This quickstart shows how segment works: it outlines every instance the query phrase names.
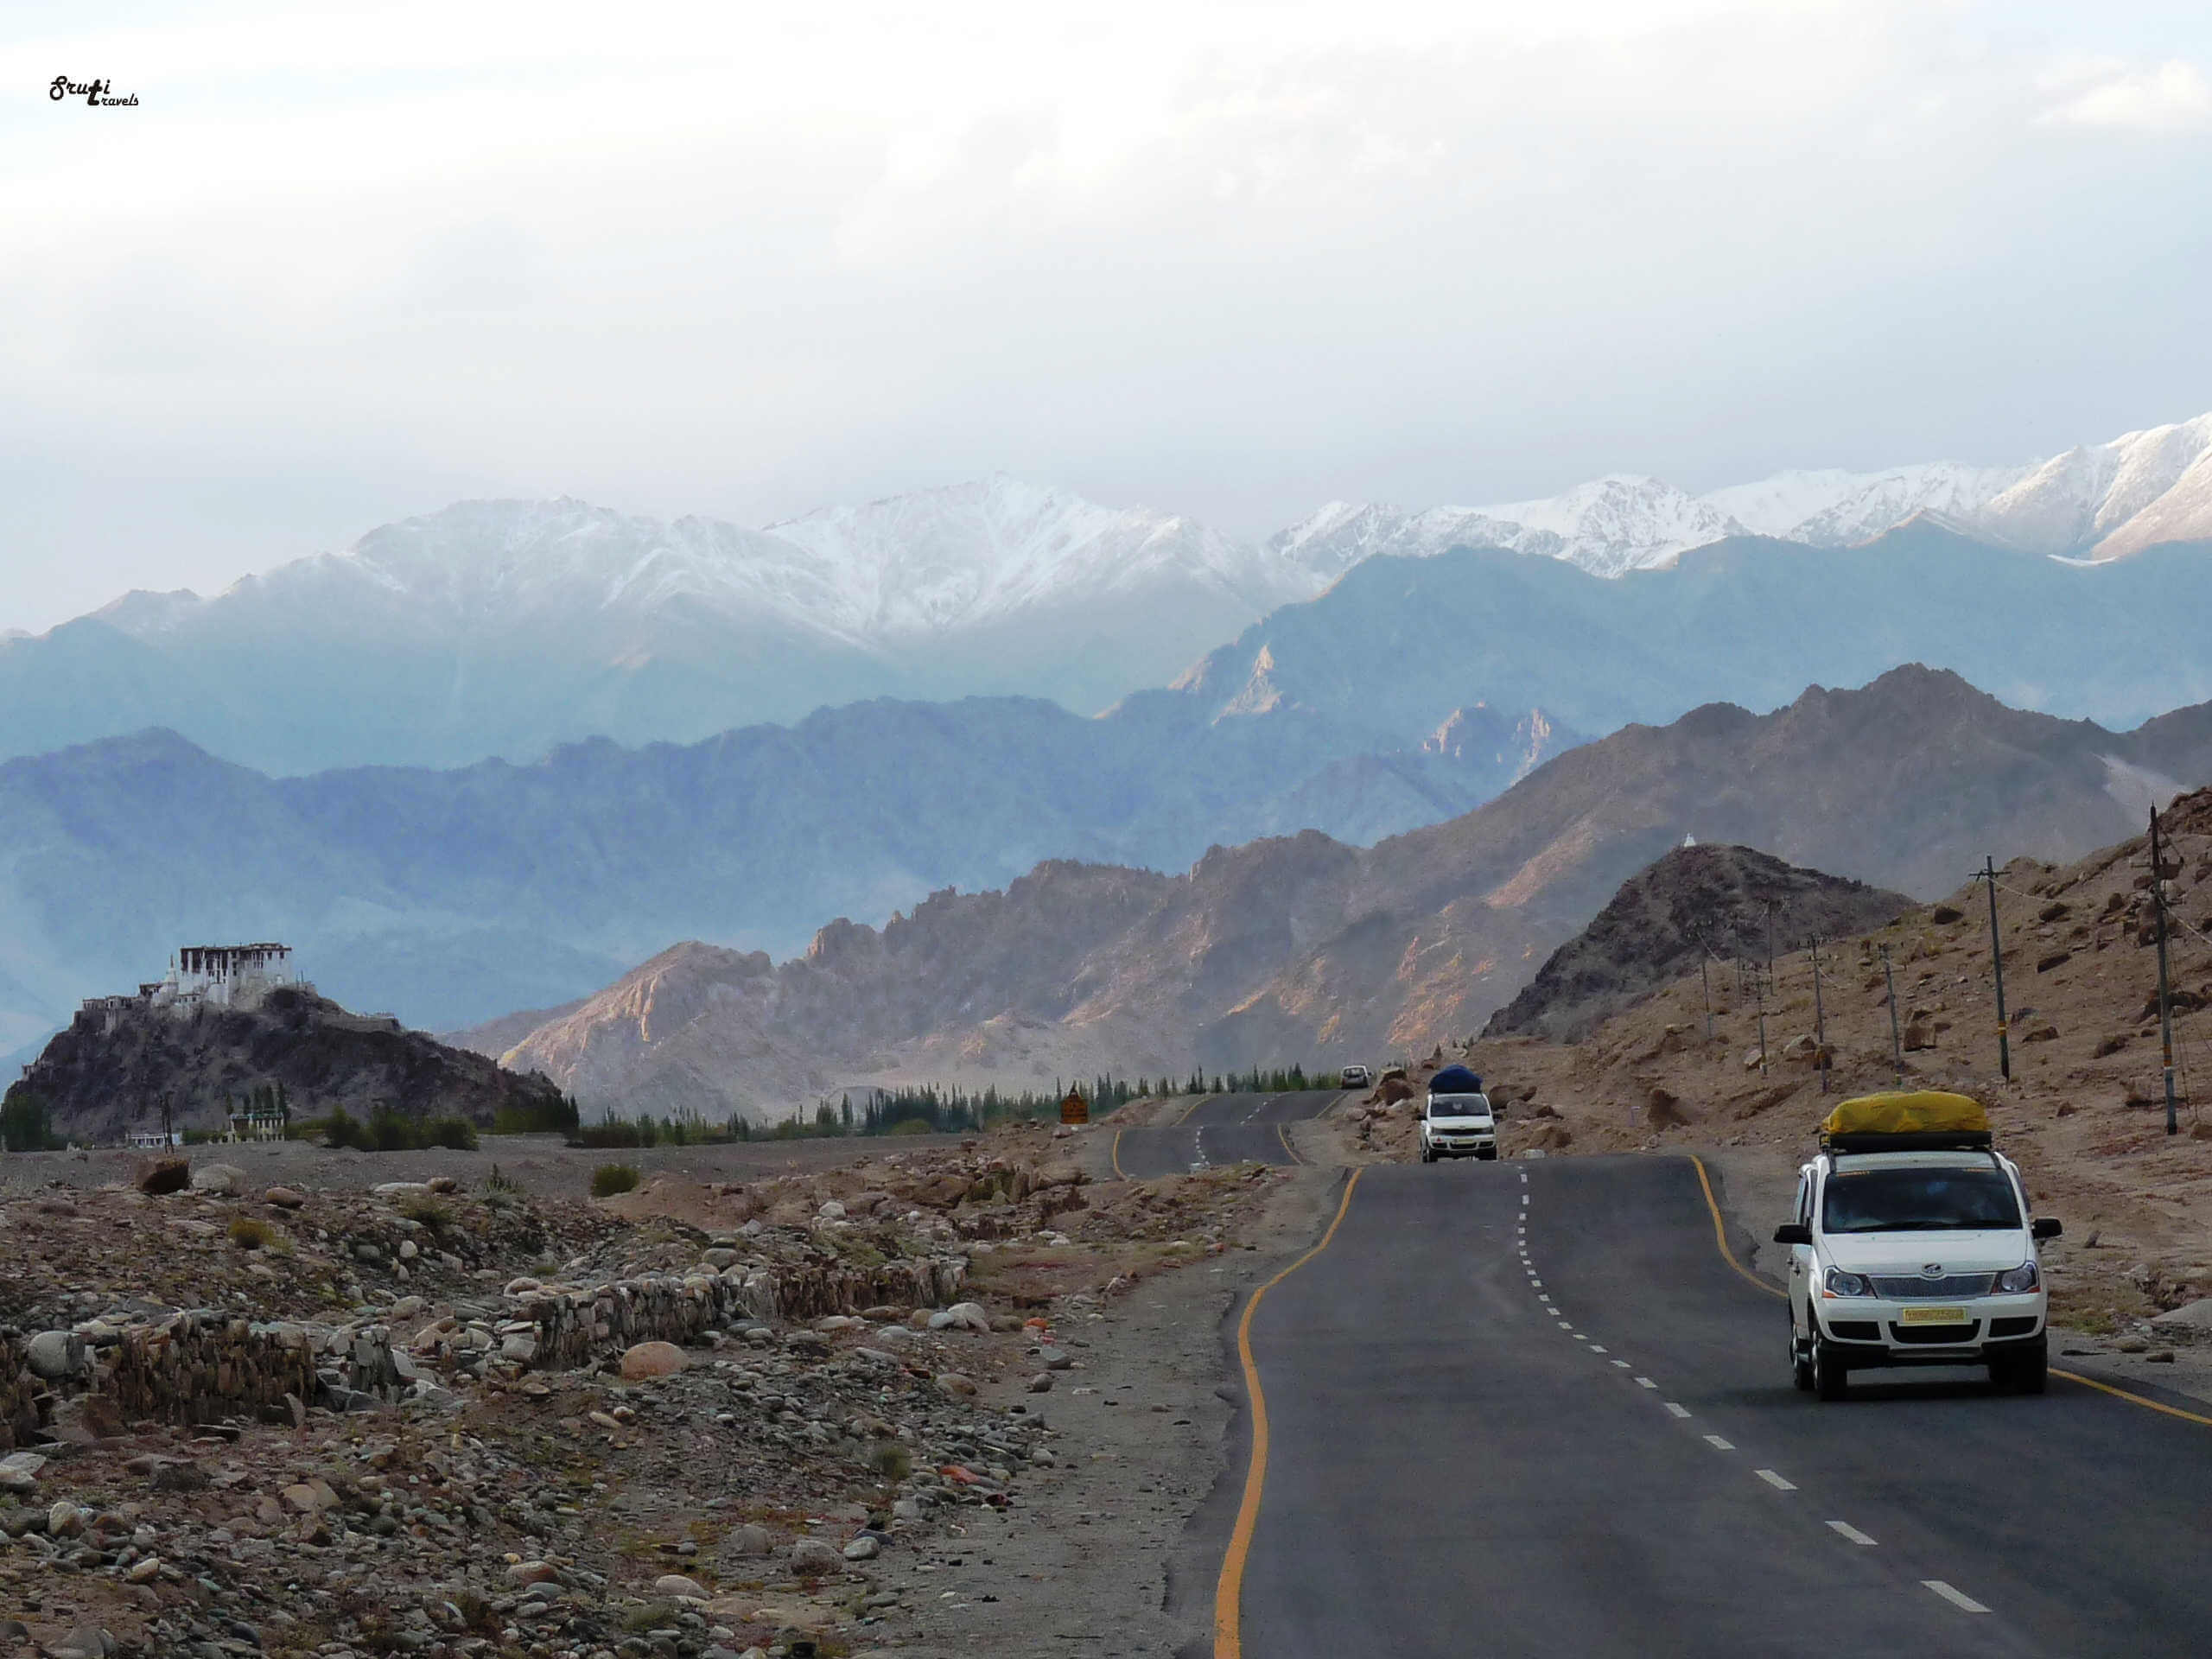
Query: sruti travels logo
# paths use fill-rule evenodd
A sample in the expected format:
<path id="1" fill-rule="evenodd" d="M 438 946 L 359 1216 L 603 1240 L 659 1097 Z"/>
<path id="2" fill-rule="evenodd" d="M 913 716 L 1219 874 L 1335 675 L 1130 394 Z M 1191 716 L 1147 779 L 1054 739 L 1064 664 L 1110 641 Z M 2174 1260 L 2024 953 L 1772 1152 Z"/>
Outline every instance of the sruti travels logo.
<path id="1" fill-rule="evenodd" d="M 56 102 L 80 98 L 91 107 L 135 107 L 139 104 L 136 92 L 120 98 L 112 94 L 112 81 L 98 78 L 87 82 L 76 82 L 65 75 L 54 77 L 48 88 L 48 100 Z"/>

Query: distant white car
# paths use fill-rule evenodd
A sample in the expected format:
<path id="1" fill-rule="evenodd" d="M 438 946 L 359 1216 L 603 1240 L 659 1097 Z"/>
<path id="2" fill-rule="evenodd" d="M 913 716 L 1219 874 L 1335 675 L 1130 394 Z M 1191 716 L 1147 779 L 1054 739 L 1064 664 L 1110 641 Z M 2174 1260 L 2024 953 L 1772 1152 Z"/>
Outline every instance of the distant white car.
<path id="1" fill-rule="evenodd" d="M 1372 1074 L 1365 1065 L 1353 1064 L 1342 1067 L 1339 1074 L 1341 1085 L 1346 1089 L 1370 1087 L 1372 1084 Z"/>
<path id="2" fill-rule="evenodd" d="M 1425 1163 L 1449 1157 L 1470 1157 L 1493 1161 L 1497 1156 L 1496 1114 L 1486 1094 L 1431 1094 L 1427 1097 L 1419 1127 L 1421 1160 Z"/>

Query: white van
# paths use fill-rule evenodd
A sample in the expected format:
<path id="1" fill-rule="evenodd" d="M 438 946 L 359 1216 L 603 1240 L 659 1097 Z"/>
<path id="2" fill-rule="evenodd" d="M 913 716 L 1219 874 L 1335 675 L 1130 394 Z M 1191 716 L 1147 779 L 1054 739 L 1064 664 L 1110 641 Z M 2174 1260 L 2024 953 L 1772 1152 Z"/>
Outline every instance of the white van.
<path id="1" fill-rule="evenodd" d="M 1493 1161 L 1497 1156 L 1497 1112 L 1481 1086 L 1481 1079 L 1462 1065 L 1442 1068 L 1431 1080 L 1419 1126 L 1421 1161 L 1427 1163 L 1448 1157 L 1468 1157 Z"/>
<path id="2" fill-rule="evenodd" d="M 1829 1401 L 1843 1398 L 1851 1370 L 1879 1367 L 1986 1365 L 1994 1385 L 2034 1395 L 2045 1391 L 2048 1366 L 2048 1299 L 2036 1246 L 2063 1230 L 2056 1218 L 2033 1218 L 2017 1166 L 1994 1150 L 1980 1106 L 1963 1096 L 1924 1093 L 1870 1096 L 1839 1107 L 1824 1128 L 1821 1151 L 1801 1170 L 1795 1217 L 1777 1230 L 1775 1242 L 1789 1247 L 1790 1363 L 1796 1385 Z M 1878 1119 L 1922 1124 L 1923 1128 L 1864 1128 Z"/>

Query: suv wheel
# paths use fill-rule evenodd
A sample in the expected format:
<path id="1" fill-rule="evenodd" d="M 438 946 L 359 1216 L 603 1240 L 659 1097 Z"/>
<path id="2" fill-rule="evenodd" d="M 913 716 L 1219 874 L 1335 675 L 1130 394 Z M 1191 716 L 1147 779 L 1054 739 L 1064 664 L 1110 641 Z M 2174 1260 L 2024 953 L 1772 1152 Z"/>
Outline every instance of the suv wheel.
<path id="1" fill-rule="evenodd" d="M 1814 1370 L 1808 1344 L 1801 1343 L 1798 1337 L 1794 1307 L 1789 1310 L 1789 1354 L 1794 1387 L 1800 1391 L 1811 1391 L 1815 1386 Z"/>
<path id="2" fill-rule="evenodd" d="M 1990 1368 L 1993 1384 L 1999 1389 L 2026 1395 L 2042 1395 L 2048 1390 L 2048 1338 L 2038 1339 L 2032 1346 L 1992 1363 Z"/>
<path id="3" fill-rule="evenodd" d="M 1816 1330 L 1811 1340 L 1810 1367 L 1813 1389 L 1822 1402 L 1836 1402 L 1845 1398 L 1847 1391 L 1847 1371 L 1834 1344 L 1819 1336 Z"/>
<path id="4" fill-rule="evenodd" d="M 1434 1161 L 1434 1154 L 1429 1147 L 1425 1145 L 1421 1148 L 1420 1160 L 1424 1164 Z"/>

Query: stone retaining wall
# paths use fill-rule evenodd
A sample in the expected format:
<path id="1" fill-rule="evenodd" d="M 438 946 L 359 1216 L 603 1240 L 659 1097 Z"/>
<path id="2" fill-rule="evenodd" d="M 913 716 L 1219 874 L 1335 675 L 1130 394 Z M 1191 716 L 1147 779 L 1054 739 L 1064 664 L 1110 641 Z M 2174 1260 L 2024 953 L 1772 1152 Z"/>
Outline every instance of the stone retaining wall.
<path id="1" fill-rule="evenodd" d="M 831 1314 L 853 1314 L 872 1306 L 940 1306 L 957 1300 L 966 1282 L 967 1263 L 961 1258 L 941 1257 L 859 1268 L 840 1262 L 788 1266 L 777 1269 L 733 1267 L 721 1273 L 654 1276 L 577 1288 L 548 1286 L 517 1295 L 510 1320 L 501 1326 L 503 1358 L 538 1370 L 575 1370 L 638 1343 L 657 1340 L 683 1345 L 698 1343 L 713 1329 L 734 1323 L 809 1320 Z"/>
<path id="2" fill-rule="evenodd" d="M 288 1394 L 302 1402 L 313 1402 L 317 1390 L 316 1344 L 303 1327 L 257 1326 L 243 1319 L 188 1312 L 155 1325 L 124 1331 L 103 1370 L 96 1389 L 111 1401 L 127 1421 L 147 1420 L 184 1424 L 216 1422 L 229 1415 L 259 1414 L 263 1408 L 282 1407 Z"/>

